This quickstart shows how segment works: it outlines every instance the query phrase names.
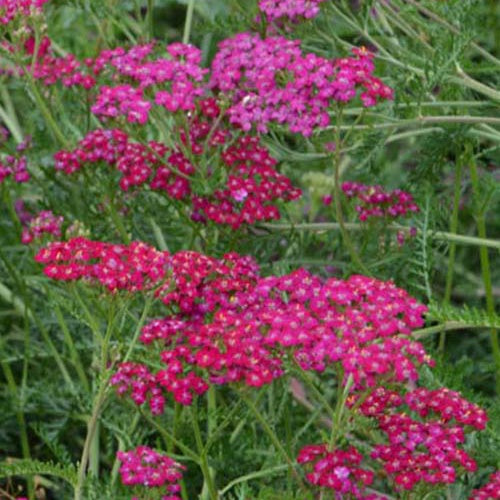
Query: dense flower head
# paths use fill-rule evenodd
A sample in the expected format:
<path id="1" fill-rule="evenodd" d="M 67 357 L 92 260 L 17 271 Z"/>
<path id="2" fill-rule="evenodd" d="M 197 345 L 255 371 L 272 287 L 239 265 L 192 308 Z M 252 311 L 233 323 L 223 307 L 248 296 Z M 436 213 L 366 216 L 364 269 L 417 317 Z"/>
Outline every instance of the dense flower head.
<path id="1" fill-rule="evenodd" d="M 406 216 L 410 213 L 414 213 L 419 211 L 419 209 L 410 193 L 397 189 L 390 191 L 385 191 L 382 186 L 376 185 L 368 185 L 352 182 L 344 182 L 341 187 L 345 195 L 350 199 L 356 198 L 359 203 L 355 206 L 360 221 L 365 221 L 371 218 L 389 218 L 393 219 Z"/>
<path id="2" fill-rule="evenodd" d="M 448 425 L 438 420 L 432 420 L 423 422 L 415 419 L 404 413 L 394 413 L 378 417 L 378 426 L 386 435 L 389 444 L 379 444 L 374 447 L 371 457 L 383 463 L 384 469 L 388 476 L 393 479 L 397 489 L 412 490 L 417 483 L 442 484 L 453 483 L 456 478 L 456 467 L 460 467 L 467 471 L 472 472 L 476 470 L 477 466 L 474 460 L 463 450 L 458 447 L 465 440 L 463 427 L 459 426 Z"/>
<path id="3" fill-rule="evenodd" d="M 260 0 L 258 6 L 260 11 L 264 14 L 267 21 L 270 22 L 288 20 L 292 22 L 296 22 L 302 18 L 309 19 L 315 17 L 319 12 L 319 5 L 325 0 Z"/>
<path id="4" fill-rule="evenodd" d="M 474 427 L 479 430 L 484 429 L 487 419 L 486 413 L 480 408 L 464 399 L 460 394 L 445 387 L 434 391 L 423 388 L 408 390 L 401 387 L 393 391 L 379 385 L 366 395 L 360 393 L 349 396 L 347 406 L 374 420 L 379 429 L 386 435 L 387 444 L 376 444 L 370 456 L 382 464 L 386 474 L 394 483 L 397 489 L 412 490 L 417 484 L 426 483 L 434 485 L 451 483 L 456 480 L 457 468 L 471 472 L 476 469 L 476 462 L 459 446 L 464 443 L 466 426 Z M 404 404 L 408 408 L 409 412 L 404 412 Z M 412 417 L 411 411 L 417 415 Z"/>
<path id="5" fill-rule="evenodd" d="M 337 449 L 329 450 L 327 445 L 323 444 L 319 445 L 309 445 L 302 448 L 299 453 L 296 461 L 300 464 L 306 464 L 312 467 L 312 471 L 306 474 L 306 479 L 313 485 L 330 489 L 341 495 L 352 495 L 353 498 L 367 498 L 364 494 L 365 487 L 373 483 L 374 475 L 373 471 L 361 467 L 363 456 L 357 449 L 352 446 L 346 449 Z"/>
<path id="6" fill-rule="evenodd" d="M 473 490 L 469 500 L 496 500 L 500 499 L 500 471 L 496 471 L 496 472 L 490 475 L 489 481 L 486 485 L 479 489 Z"/>
<path id="7" fill-rule="evenodd" d="M 55 168 L 67 174 L 77 172 L 86 164 L 104 163 L 122 174 L 118 184 L 123 191 L 143 186 L 147 186 L 172 198 L 191 203 L 193 220 L 203 223 L 207 220 L 237 228 L 244 224 L 251 224 L 257 221 L 280 219 L 280 214 L 277 202 L 296 200 L 302 192 L 293 186 L 290 179 L 276 171 L 277 161 L 261 143 L 257 137 L 247 136 L 235 138 L 230 146 L 223 148 L 232 135 L 224 126 L 213 127 L 211 122 L 220 115 L 220 110 L 213 97 L 196 101 L 197 111 L 189 119 L 189 139 L 183 131 L 179 135 L 183 144 L 173 149 L 153 140 L 145 144 L 134 142 L 121 129 L 99 129 L 89 132 L 74 150 L 60 150 L 54 156 Z M 221 168 L 206 172 L 209 181 L 196 182 L 197 173 L 192 160 L 208 150 L 211 155 L 218 155 Z M 208 185 L 214 185 L 211 193 L 208 189 Z"/>
<path id="8" fill-rule="evenodd" d="M 168 256 L 141 242 L 133 242 L 129 245 L 119 245 L 89 240 L 82 237 L 77 237 L 64 242 L 59 241 L 51 242 L 40 250 L 35 257 L 36 262 L 44 264 L 44 273 L 49 277 L 56 280 L 71 281 L 83 279 L 99 283 L 112 292 L 119 290 L 127 290 L 131 292 L 149 289 L 156 286 L 166 275 Z"/>
<path id="9" fill-rule="evenodd" d="M 236 229 L 243 224 L 252 224 L 258 221 L 280 219 L 279 209 L 272 203 L 278 200 L 291 201 L 300 197 L 301 191 L 293 186 L 290 180 L 274 168 L 277 162 L 260 143 L 257 137 L 241 137 L 237 142 L 222 153 L 221 158 L 227 168 L 228 176 L 225 188 L 215 190 L 212 196 L 194 196 L 193 201 L 194 214 L 202 214 L 207 218 L 219 224 L 227 224 Z"/>
<path id="10" fill-rule="evenodd" d="M 227 95 L 231 100 L 231 105 L 227 112 L 230 122 L 247 131 L 255 125 L 258 132 L 267 132 L 269 123 L 287 124 L 292 132 L 310 136 L 315 127 L 324 127 L 330 123 L 328 111 L 335 102 L 347 102 L 356 97 L 359 89 L 363 89 L 360 95 L 364 106 L 373 106 L 381 99 L 392 99 L 392 90 L 374 76 L 373 54 L 365 49 L 354 49 L 352 57 L 330 60 L 311 54 L 302 55 L 299 40 L 290 40 L 279 36 L 262 39 L 257 34 L 241 33 L 232 38 L 222 41 L 212 63 L 210 85 L 214 91 Z"/>
<path id="11" fill-rule="evenodd" d="M 12 178 L 17 183 L 24 183 L 30 180 L 30 175 L 27 169 L 27 159 L 25 156 L 13 155 L 6 155 L 0 159 L 0 185 L 8 178 Z"/>
<path id="12" fill-rule="evenodd" d="M 158 385 L 185 404 L 190 404 L 194 394 L 204 393 L 210 383 L 221 384 L 240 382 L 252 386 L 261 386 L 282 375 L 286 364 L 293 359 L 305 370 L 321 371 L 333 363 L 341 363 L 345 378 L 344 383 L 351 379 L 352 390 L 374 387 L 381 381 L 401 383 L 418 379 L 417 367 L 422 364 L 433 364 L 422 345 L 410 337 L 412 329 L 422 326 L 426 308 L 392 283 L 355 275 L 346 280 L 331 278 L 324 281 L 301 268 L 284 276 L 261 277 L 254 259 L 231 253 L 218 260 L 189 250 L 171 254 L 158 251 L 141 242 L 121 245 L 93 241 L 80 237 L 64 242 L 51 242 L 38 252 L 36 260 L 45 265 L 44 271 L 47 276 L 60 280 L 84 279 L 102 285 L 111 291 L 124 290 L 131 292 L 154 289 L 157 296 L 169 310 L 169 315 L 152 321 L 143 328 L 140 341 L 148 344 L 154 341 L 162 343 L 161 363 L 165 367 L 150 376 L 131 370 L 127 364 L 123 373 L 127 380 L 138 376 L 145 391 L 139 404 L 145 402 L 149 389 Z M 121 381 L 122 385 L 129 387 L 131 383 Z"/>
<path id="13" fill-rule="evenodd" d="M 406 395 L 405 401 L 409 408 L 418 413 L 421 417 L 425 417 L 430 414 L 434 413 L 438 414 L 441 420 L 445 422 L 449 422 L 453 420 L 457 423 L 474 427 L 479 430 L 483 430 L 486 426 L 487 418 L 486 412 L 478 406 L 466 400 L 457 392 L 446 388 L 442 388 L 435 390 L 429 390 L 425 388 L 419 388 Z"/>
<path id="14" fill-rule="evenodd" d="M 7 25 L 15 18 L 18 16 L 29 16 L 33 13 L 41 10 L 43 6 L 48 0 L 2 0 L 0 3 L 0 24 Z"/>
<path id="15" fill-rule="evenodd" d="M 50 235 L 56 238 L 60 238 L 62 225 L 64 220 L 64 216 L 56 216 L 51 210 L 45 210 L 40 212 L 30 220 L 28 225 L 23 230 L 21 240 L 23 244 L 28 244 L 38 239 L 42 238 L 43 235 Z"/>
<path id="16" fill-rule="evenodd" d="M 117 458 L 121 463 L 119 471 L 121 476 L 122 483 L 127 486 L 136 486 L 141 485 L 147 488 L 153 488 L 159 493 L 166 493 L 161 499 L 170 500 L 180 500 L 179 492 L 181 488 L 179 483 L 182 478 L 182 472 L 186 468 L 168 456 L 161 454 L 146 446 L 138 446 L 136 449 L 128 451 L 117 451 Z"/>

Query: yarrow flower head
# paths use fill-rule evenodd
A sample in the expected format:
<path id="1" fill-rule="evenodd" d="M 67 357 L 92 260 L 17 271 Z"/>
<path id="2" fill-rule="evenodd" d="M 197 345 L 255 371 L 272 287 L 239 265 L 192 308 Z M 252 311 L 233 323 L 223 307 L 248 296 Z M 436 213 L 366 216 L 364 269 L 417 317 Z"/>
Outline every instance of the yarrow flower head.
<path id="1" fill-rule="evenodd" d="M 139 446 L 135 449 L 130 451 L 117 451 L 117 457 L 121 464 L 119 471 L 121 478 L 123 484 L 127 486 L 137 486 L 141 485 L 147 488 L 164 495 L 162 500 L 181 500 L 179 493 L 181 489 L 179 482 L 182 478 L 182 472 L 185 467 L 166 455 L 163 455 L 146 446 Z"/>
<path id="2" fill-rule="evenodd" d="M 262 39 L 257 34 L 242 33 L 221 42 L 217 53 L 212 63 L 210 85 L 215 92 L 219 92 L 229 97 L 231 105 L 227 111 L 230 122 L 248 132 L 255 124 L 257 131 L 265 133 L 270 123 L 287 124 L 291 132 L 310 136 L 314 128 L 327 126 L 330 122 L 328 111 L 335 102 L 348 102 L 356 97 L 358 90 L 362 89 L 360 96 L 364 106 L 372 106 L 382 99 L 392 99 L 393 94 L 391 89 L 374 76 L 373 54 L 363 48 L 353 50 L 353 56 L 335 60 L 329 60 L 310 53 L 303 56 L 299 40 L 290 40 L 279 36 Z"/>
<path id="3" fill-rule="evenodd" d="M 358 213 L 359 220 L 363 222 L 371 218 L 386 218 L 395 219 L 399 217 L 403 217 L 409 214 L 418 212 L 419 208 L 414 201 L 413 197 L 410 193 L 397 189 L 390 191 L 385 191 L 382 186 L 376 185 L 367 185 L 354 182 L 344 182 L 341 187 L 345 195 L 350 199 L 356 198 L 359 201 L 355 208 Z"/>
<path id="4" fill-rule="evenodd" d="M 31 219 L 27 227 L 23 229 L 21 240 L 23 244 L 28 244 L 43 237 L 43 235 L 50 235 L 56 238 L 60 238 L 62 225 L 64 220 L 64 216 L 56 216 L 51 210 L 46 210 L 38 213 L 35 217 Z"/>
<path id="5" fill-rule="evenodd" d="M 18 16 L 28 17 L 33 13 L 41 10 L 43 6 L 49 0 L 3 0 L 0 3 L 0 24 L 7 25 Z"/>
<path id="6" fill-rule="evenodd" d="M 500 471 L 497 471 L 490 475 L 489 481 L 486 485 L 479 489 L 473 490 L 469 500 L 496 500 L 500 499 Z"/>
<path id="7" fill-rule="evenodd" d="M 319 445 L 310 445 L 306 446 L 301 449 L 297 458 L 297 462 L 302 465 L 305 464 L 313 469 L 306 474 L 306 478 L 312 485 L 330 489 L 341 495 L 352 495 L 353 498 L 367 498 L 364 494 L 365 488 L 373 483 L 374 475 L 373 471 L 361 467 L 363 456 L 357 449 L 352 446 L 346 449 L 337 449 L 329 450 L 326 444 Z"/>
<path id="8" fill-rule="evenodd" d="M 291 22 L 297 22 L 302 18 L 309 19 L 315 17 L 319 12 L 319 5 L 325 0 L 260 0 L 258 6 L 260 11 L 264 14 L 267 21 L 270 22 L 282 21 L 287 20 Z"/>
<path id="9" fill-rule="evenodd" d="M 257 221 L 279 219 L 280 215 L 277 203 L 295 200 L 301 195 L 301 191 L 293 186 L 290 180 L 276 170 L 277 161 L 261 143 L 257 137 L 245 136 L 235 139 L 230 147 L 224 147 L 231 136 L 230 131 L 222 126 L 212 130 L 212 121 L 219 116 L 220 110 L 213 98 L 197 100 L 197 113 L 192 115 L 189 121 L 189 138 L 183 130 L 179 136 L 185 148 L 190 148 L 195 157 L 209 148 L 212 157 L 217 154 L 222 168 L 215 173 L 218 184 L 214 184 L 212 193 L 206 192 L 211 180 L 211 172 L 208 173 L 208 183 L 203 179 L 202 192 L 195 192 L 201 186 L 196 181 L 196 169 L 182 148 L 171 149 L 155 141 L 150 141 L 146 144 L 133 142 L 121 129 L 98 129 L 89 133 L 73 151 L 61 150 L 54 155 L 55 168 L 67 174 L 77 172 L 87 164 L 104 163 L 120 172 L 119 188 L 126 191 L 146 185 L 152 189 L 178 200 L 184 200 L 191 203 L 193 221 L 202 222 L 209 220 L 236 228 L 244 224 L 251 224 Z"/>

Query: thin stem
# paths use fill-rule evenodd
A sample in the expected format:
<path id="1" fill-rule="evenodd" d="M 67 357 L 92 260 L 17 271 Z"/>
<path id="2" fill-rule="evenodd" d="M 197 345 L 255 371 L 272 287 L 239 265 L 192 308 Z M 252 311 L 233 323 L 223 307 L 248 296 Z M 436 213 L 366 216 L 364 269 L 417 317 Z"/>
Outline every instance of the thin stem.
<path id="1" fill-rule="evenodd" d="M 183 35 L 182 43 L 186 44 L 189 43 L 190 36 L 192 27 L 192 23 L 194 10 L 195 0 L 189 0 L 188 6 L 187 9 Z"/>
<path id="2" fill-rule="evenodd" d="M 219 497 L 213 481 L 207 458 L 207 452 L 202 438 L 198 420 L 199 418 L 197 408 L 198 401 L 194 401 L 190 408 L 190 414 L 196 443 L 200 459 L 199 464 L 203 474 L 204 480 L 203 491 L 199 498 L 203 499 L 206 498 L 207 491 L 211 500 L 218 500 Z"/>
<path id="3" fill-rule="evenodd" d="M 340 229 L 344 243 L 347 248 L 352 260 L 365 274 L 370 275 L 370 273 L 361 260 L 357 252 L 351 239 L 344 221 L 342 210 L 342 206 L 341 199 L 342 193 L 340 185 L 341 144 L 341 139 L 340 128 L 342 120 L 342 108 L 340 107 L 337 114 L 337 125 L 335 128 L 335 144 L 334 167 L 334 201 L 336 216 Z"/>
<path id="4" fill-rule="evenodd" d="M 480 325 L 464 323 L 457 321 L 450 321 L 445 323 L 434 326 L 424 328 L 416 330 L 412 332 L 411 336 L 417 339 L 425 338 L 431 335 L 445 331 L 456 330 L 471 329 L 475 329 L 484 328 L 484 325 Z"/>
<path id="5" fill-rule="evenodd" d="M 26 422 L 23 410 L 19 406 L 21 402 L 19 397 L 17 385 L 13 373 L 9 364 L 1 360 L 0 364 L 6 380 L 8 389 L 11 394 L 12 398 L 16 401 L 15 406 L 15 412 L 19 427 L 21 446 L 24 459 L 31 460 L 31 455 Z M 28 496 L 30 500 L 34 500 L 35 496 L 35 492 L 33 478 L 29 477 L 27 482 L 28 490 Z"/>
<path id="6" fill-rule="evenodd" d="M 450 233 L 455 234 L 458 228 L 458 217 L 461 189 L 463 162 L 463 156 L 459 159 L 455 174 L 453 208 L 450 220 Z M 455 269 L 456 241 L 452 241 L 450 244 L 445 290 L 443 301 L 443 305 L 448 305 L 450 302 L 452 290 L 454 270 Z M 444 352 L 446 334 L 444 330 L 440 334 L 438 349 L 439 352 Z"/>
<path id="7" fill-rule="evenodd" d="M 154 0 L 147 0 L 147 35 L 149 40 L 153 40 L 154 38 L 154 17 L 153 13 L 154 7 Z"/>
<path id="8" fill-rule="evenodd" d="M 306 490 L 302 480 L 296 470 L 293 462 L 287 453 L 280 441 L 267 422 L 265 418 L 257 408 L 251 399 L 241 391 L 237 391 L 238 395 L 246 404 L 252 412 L 264 430 L 271 440 L 277 451 L 280 453 L 287 463 L 290 471 L 299 486 L 304 493 Z"/>
<path id="9" fill-rule="evenodd" d="M 457 81 L 474 90 L 487 96 L 496 101 L 500 101 L 500 92 L 488 86 L 481 83 L 474 79 L 464 72 L 460 66 L 456 62 L 456 71 L 460 78 L 456 79 L 452 78 L 453 81 Z"/>
<path id="10" fill-rule="evenodd" d="M 40 93 L 35 83 L 33 76 L 28 72 L 26 72 L 28 84 L 37 105 L 44 118 L 46 123 L 53 134 L 59 143 L 66 149 L 70 149 L 70 144 L 67 140 L 65 136 L 60 129 L 52 115 L 44 99 Z"/>
<path id="11" fill-rule="evenodd" d="M 222 496 L 229 491 L 238 484 L 245 483 L 253 479 L 256 479 L 262 477 L 266 477 L 275 473 L 278 473 L 288 469 L 288 465 L 279 465 L 271 468 L 253 472 L 237 478 L 228 483 L 219 493 Z"/>
<path id="12" fill-rule="evenodd" d="M 476 221 L 479 238 L 486 239 L 486 225 L 485 208 L 480 207 L 480 200 L 479 179 L 476 161 L 469 146 L 469 153 L 468 157 L 471 179 L 473 194 L 476 204 L 477 210 Z M 481 245 L 479 249 L 479 253 L 483 280 L 485 289 L 486 301 L 486 308 L 489 315 L 493 317 L 495 313 L 495 306 L 492 287 L 492 282 L 488 252 L 487 246 Z M 496 382 L 497 394 L 500 394 L 500 347 L 498 337 L 498 333 L 496 329 L 492 327 L 490 334 L 493 358 L 496 366 Z"/>
<path id="13" fill-rule="evenodd" d="M 108 389 L 107 383 L 110 377 L 109 373 L 101 382 L 99 391 L 94 400 L 92 411 L 87 427 L 87 433 L 79 465 L 77 483 L 74 492 L 74 500 L 83 500 L 83 486 L 85 481 L 87 466 L 92 446 L 98 425 L 98 419 L 107 396 L 106 390 Z"/>
<path id="14" fill-rule="evenodd" d="M 447 232 L 428 230 L 427 236 L 433 239 L 443 241 L 454 241 L 461 244 L 475 246 L 483 246 L 500 250 L 500 241 L 491 239 L 455 234 Z M 273 230 L 300 230 L 323 231 L 340 230 L 340 223 L 326 222 L 328 223 L 303 223 L 291 224 L 279 223 L 262 223 L 261 227 Z M 385 227 L 391 231 L 404 231 L 409 233 L 412 229 L 409 227 L 396 224 L 390 224 Z M 358 223 L 344 223 L 345 227 L 352 231 L 362 231 L 366 229 L 365 225 Z"/>
<path id="15" fill-rule="evenodd" d="M 409 4 L 414 6 L 418 10 L 426 16 L 442 26 L 446 28 L 453 33 L 459 35 L 461 34 L 460 30 L 435 13 L 424 6 L 420 3 L 414 0 L 404 0 Z M 482 55 L 491 62 L 495 64 L 500 65 L 500 60 L 488 52 L 480 46 L 475 42 L 471 41 L 470 44 L 476 51 Z"/>

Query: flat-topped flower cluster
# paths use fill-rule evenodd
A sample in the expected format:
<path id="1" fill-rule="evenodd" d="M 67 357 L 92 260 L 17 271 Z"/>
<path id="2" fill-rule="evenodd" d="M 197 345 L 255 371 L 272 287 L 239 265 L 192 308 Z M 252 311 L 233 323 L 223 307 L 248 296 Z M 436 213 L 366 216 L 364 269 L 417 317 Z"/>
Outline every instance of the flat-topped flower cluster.
<path id="1" fill-rule="evenodd" d="M 173 254 L 155 249 L 141 242 L 121 246 L 76 237 L 66 242 L 52 242 L 38 252 L 36 260 L 44 265 L 45 275 L 58 280 L 84 280 L 91 284 L 103 286 L 111 292 L 152 293 L 166 306 L 167 315 L 150 321 L 142 329 L 140 340 L 144 345 L 156 344 L 156 356 L 152 365 L 130 361 L 118 365 L 110 381 L 120 395 L 129 395 L 136 405 L 148 405 L 154 415 L 163 414 L 169 395 L 181 405 L 189 405 L 212 386 L 224 385 L 261 387 L 289 372 L 311 371 L 331 374 L 332 367 L 338 366 L 344 378 L 336 382 L 349 388 L 348 409 L 373 421 L 380 438 L 369 454 L 353 449 L 331 449 L 326 445 L 310 446 L 301 451 L 298 461 L 313 469 L 306 477 L 312 484 L 334 489 L 339 485 L 356 498 L 382 498 L 364 492 L 373 480 L 373 473 L 361 465 L 362 460 L 376 463 L 396 489 L 411 490 L 420 483 L 443 484 L 454 482 L 458 471 L 475 471 L 476 463 L 463 449 L 466 428 L 484 429 L 487 419 L 485 411 L 450 389 L 409 388 L 417 383 L 419 365 L 434 365 L 421 343 L 412 337 L 412 331 L 422 326 L 425 307 L 392 283 L 358 275 L 345 280 L 334 278 L 322 279 L 301 268 L 283 276 L 262 276 L 258 266 L 252 258 L 230 253 L 218 259 L 189 250 Z"/>

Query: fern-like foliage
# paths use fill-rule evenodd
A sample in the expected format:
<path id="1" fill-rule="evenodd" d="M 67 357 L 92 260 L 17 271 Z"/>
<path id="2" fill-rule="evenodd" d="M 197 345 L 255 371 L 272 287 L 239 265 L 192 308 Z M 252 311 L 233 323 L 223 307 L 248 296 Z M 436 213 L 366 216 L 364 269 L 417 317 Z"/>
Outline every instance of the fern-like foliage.
<path id="1" fill-rule="evenodd" d="M 47 475 L 57 477 L 67 482 L 73 486 L 75 486 L 77 481 L 77 473 L 76 468 L 72 465 L 61 465 L 60 463 L 46 462 L 22 459 L 9 462 L 0 462 L 0 479 L 18 476 Z"/>
<path id="2" fill-rule="evenodd" d="M 472 328 L 489 328 L 500 329 L 500 315 L 495 313 L 491 315 L 483 310 L 465 305 L 461 307 L 439 304 L 435 302 L 431 302 L 429 305 L 429 310 L 427 314 L 428 318 L 441 323 L 448 322 L 457 322 L 471 327 Z"/>

